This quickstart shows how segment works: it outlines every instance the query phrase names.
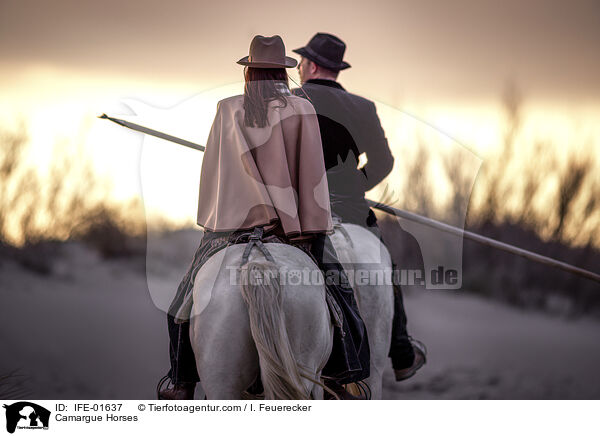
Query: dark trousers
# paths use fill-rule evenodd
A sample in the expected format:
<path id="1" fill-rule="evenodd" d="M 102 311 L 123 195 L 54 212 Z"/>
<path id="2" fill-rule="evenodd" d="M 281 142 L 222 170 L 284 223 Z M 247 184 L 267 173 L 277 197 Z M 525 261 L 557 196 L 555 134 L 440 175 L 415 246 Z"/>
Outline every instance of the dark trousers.
<path id="1" fill-rule="evenodd" d="M 189 333 L 190 322 L 187 322 L 179 324 L 175 323 L 173 315 L 167 314 L 167 322 L 170 341 L 169 348 L 169 353 L 171 365 L 168 375 L 174 384 L 191 383 L 195 383 L 199 382 L 199 377 L 197 372 L 194 353 L 191 345 Z"/>
<path id="2" fill-rule="evenodd" d="M 412 366 L 415 357 L 414 350 L 407 332 L 407 318 L 403 301 L 402 290 L 399 284 L 394 284 L 394 313 L 392 325 L 392 333 L 389 355 L 392 361 L 392 365 L 394 369 L 403 369 Z M 333 208 L 335 213 L 343 218 L 344 222 L 352 223 L 363 227 L 370 231 L 385 245 L 375 214 L 368 206 L 366 202 L 362 199 L 354 204 L 350 202 L 340 203 L 338 209 Z M 393 264 L 394 271 L 398 267 Z"/>
<path id="3" fill-rule="evenodd" d="M 395 369 L 403 369 L 412 366 L 415 357 L 414 350 L 409 338 L 407 331 L 407 319 L 404 307 L 402 292 L 400 285 L 394 285 L 394 313 L 392 325 L 392 335 L 389 355 L 392 361 L 392 367 Z"/>
<path id="4" fill-rule="evenodd" d="M 328 291 L 342 311 L 344 320 L 342 327 L 334 329 L 334 339 L 331 355 L 322 372 L 324 376 L 336 379 L 341 383 L 350 383 L 365 379 L 370 375 L 370 353 L 366 328 L 360 316 L 353 291 L 342 267 L 338 260 L 337 255 L 329 237 L 323 234 L 316 236 L 312 242 L 309 254 L 324 273 L 333 272 L 334 281 L 325 281 Z M 168 374 L 174 384 L 198 382 L 199 378 L 195 363 L 195 357 L 191 346 L 189 334 L 190 322 L 178 324 L 174 322 L 174 317 L 168 314 L 167 321 L 170 340 L 169 352 L 171 363 L 171 368 Z"/>
<path id="5" fill-rule="evenodd" d="M 337 254 L 329 237 L 323 234 L 317 236 L 311 245 L 310 254 L 320 268 L 325 274 L 325 281 L 329 294 L 333 297 L 343 313 L 343 324 L 341 328 L 334 328 L 333 348 L 328 361 L 322 371 L 323 376 L 336 379 L 340 383 L 345 384 L 363 380 L 370 376 L 370 352 L 366 327 L 360 315 L 354 293 L 342 265 L 338 262 Z M 328 273 L 334 273 L 332 283 L 328 278 Z"/>

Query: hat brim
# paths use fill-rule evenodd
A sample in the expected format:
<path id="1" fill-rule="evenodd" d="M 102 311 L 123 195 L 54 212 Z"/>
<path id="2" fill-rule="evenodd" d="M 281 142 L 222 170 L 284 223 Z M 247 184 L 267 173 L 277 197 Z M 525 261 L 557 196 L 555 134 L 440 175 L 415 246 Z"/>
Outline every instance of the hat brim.
<path id="1" fill-rule="evenodd" d="M 306 58 L 325 68 L 337 71 L 343 70 L 351 67 L 351 65 L 343 60 L 341 63 L 334 63 L 322 57 L 315 53 L 308 51 L 306 47 L 302 47 L 297 49 L 291 50 L 301 56 Z"/>
<path id="2" fill-rule="evenodd" d="M 249 56 L 246 56 L 237 61 L 237 64 L 248 66 L 255 68 L 293 68 L 297 66 L 297 60 L 291 57 L 285 56 L 285 63 L 258 62 L 254 62 L 249 60 Z"/>

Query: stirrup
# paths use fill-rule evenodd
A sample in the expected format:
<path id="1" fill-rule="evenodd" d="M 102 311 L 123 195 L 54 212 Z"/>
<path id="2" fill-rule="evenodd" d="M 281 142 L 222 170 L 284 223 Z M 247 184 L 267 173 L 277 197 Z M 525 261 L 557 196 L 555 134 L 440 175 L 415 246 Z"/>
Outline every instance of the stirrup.
<path id="1" fill-rule="evenodd" d="M 372 394 L 372 392 L 368 384 L 362 380 L 360 381 L 354 382 L 360 392 L 361 390 L 361 396 L 363 393 L 366 400 L 371 400 Z"/>
<path id="2" fill-rule="evenodd" d="M 171 384 L 172 386 L 172 382 L 171 379 L 168 374 L 164 376 L 159 380 L 159 381 L 156 388 L 156 396 L 159 401 L 160 399 L 160 393 L 162 390 L 164 384 L 168 381 L 167 386 L 167 390 Z"/>

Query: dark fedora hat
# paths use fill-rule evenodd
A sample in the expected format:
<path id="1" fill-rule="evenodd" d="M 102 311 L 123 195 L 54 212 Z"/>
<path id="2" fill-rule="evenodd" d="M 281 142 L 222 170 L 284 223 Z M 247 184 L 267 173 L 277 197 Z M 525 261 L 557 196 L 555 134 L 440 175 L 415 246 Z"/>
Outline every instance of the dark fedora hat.
<path id="1" fill-rule="evenodd" d="M 323 67 L 336 71 L 342 70 L 350 67 L 350 64 L 344 61 L 343 58 L 346 47 L 345 43 L 340 39 L 332 34 L 322 33 L 316 33 L 306 46 L 292 51 L 310 60 Z"/>
<path id="2" fill-rule="evenodd" d="M 297 61 L 290 57 L 285 56 L 285 47 L 282 39 L 278 34 L 271 37 L 265 37 L 261 35 L 256 35 L 250 44 L 249 55 L 244 57 L 236 62 L 239 64 L 256 68 L 291 68 L 297 66 Z"/>

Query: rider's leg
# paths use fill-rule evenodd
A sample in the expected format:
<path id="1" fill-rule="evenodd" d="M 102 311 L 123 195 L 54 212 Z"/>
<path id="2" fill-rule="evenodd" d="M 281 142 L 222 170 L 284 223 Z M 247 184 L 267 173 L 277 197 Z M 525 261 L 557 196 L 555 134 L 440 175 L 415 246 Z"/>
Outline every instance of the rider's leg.
<path id="1" fill-rule="evenodd" d="M 190 341 L 189 330 L 190 322 L 176 324 L 173 316 L 182 305 L 193 286 L 193 281 L 195 274 L 206 259 L 220 248 L 224 243 L 214 243 L 217 239 L 222 238 L 226 233 L 204 232 L 203 236 L 192 262 L 178 287 L 176 294 L 167 315 L 167 324 L 170 341 L 169 350 L 171 365 L 168 375 L 173 384 L 173 388 L 162 390 L 158 396 L 165 399 L 192 399 L 195 386 L 199 379 L 196 368 L 195 357 Z"/>
<path id="2" fill-rule="evenodd" d="M 174 385 L 167 389 L 163 389 L 159 394 L 160 399 L 173 400 L 180 400 L 193 399 L 196 385 L 199 380 L 197 372 L 194 353 L 191 344 L 189 334 L 189 322 L 179 324 L 175 323 L 173 316 L 167 313 L 167 322 L 170 341 L 169 350 L 171 365 L 168 375 Z"/>
<path id="3" fill-rule="evenodd" d="M 342 329 L 336 328 L 334 332 L 334 344 L 330 358 L 323 370 L 323 375 L 329 377 L 337 379 L 340 383 L 349 383 L 365 379 L 370 375 L 370 359 L 367 332 L 363 321 L 359 313 L 353 290 L 344 271 L 329 237 L 325 234 L 316 236 L 311 245 L 310 253 L 324 274 L 329 294 L 334 298 L 343 313 L 343 324 Z"/>
<path id="4" fill-rule="evenodd" d="M 392 367 L 395 369 L 403 369 L 412 366 L 415 358 L 414 350 L 407 333 L 407 319 L 404 307 L 402 292 L 400 285 L 394 285 L 394 314 L 392 324 L 392 338 L 389 355 L 392 360 Z"/>
<path id="5" fill-rule="evenodd" d="M 402 291 L 400 284 L 394 283 L 394 314 L 392 324 L 392 335 L 389 356 L 398 381 L 412 376 L 425 362 L 426 358 L 426 352 L 423 345 L 409 336 L 407 330 L 407 318 L 404 306 Z M 369 208 L 369 215 L 367 219 L 367 228 L 380 238 L 381 242 L 386 245 L 382 237 L 375 214 Z M 392 264 L 393 271 L 397 270 L 396 265 Z M 400 227 L 398 230 L 404 232 Z"/>
<path id="6" fill-rule="evenodd" d="M 196 383 L 200 381 L 197 371 L 194 352 L 191 345 L 189 333 L 190 322 L 187 322 L 179 324 L 175 323 L 173 316 L 167 314 L 167 321 L 170 341 L 169 352 L 171 364 L 171 368 L 168 374 L 174 384 L 189 383 Z"/>

